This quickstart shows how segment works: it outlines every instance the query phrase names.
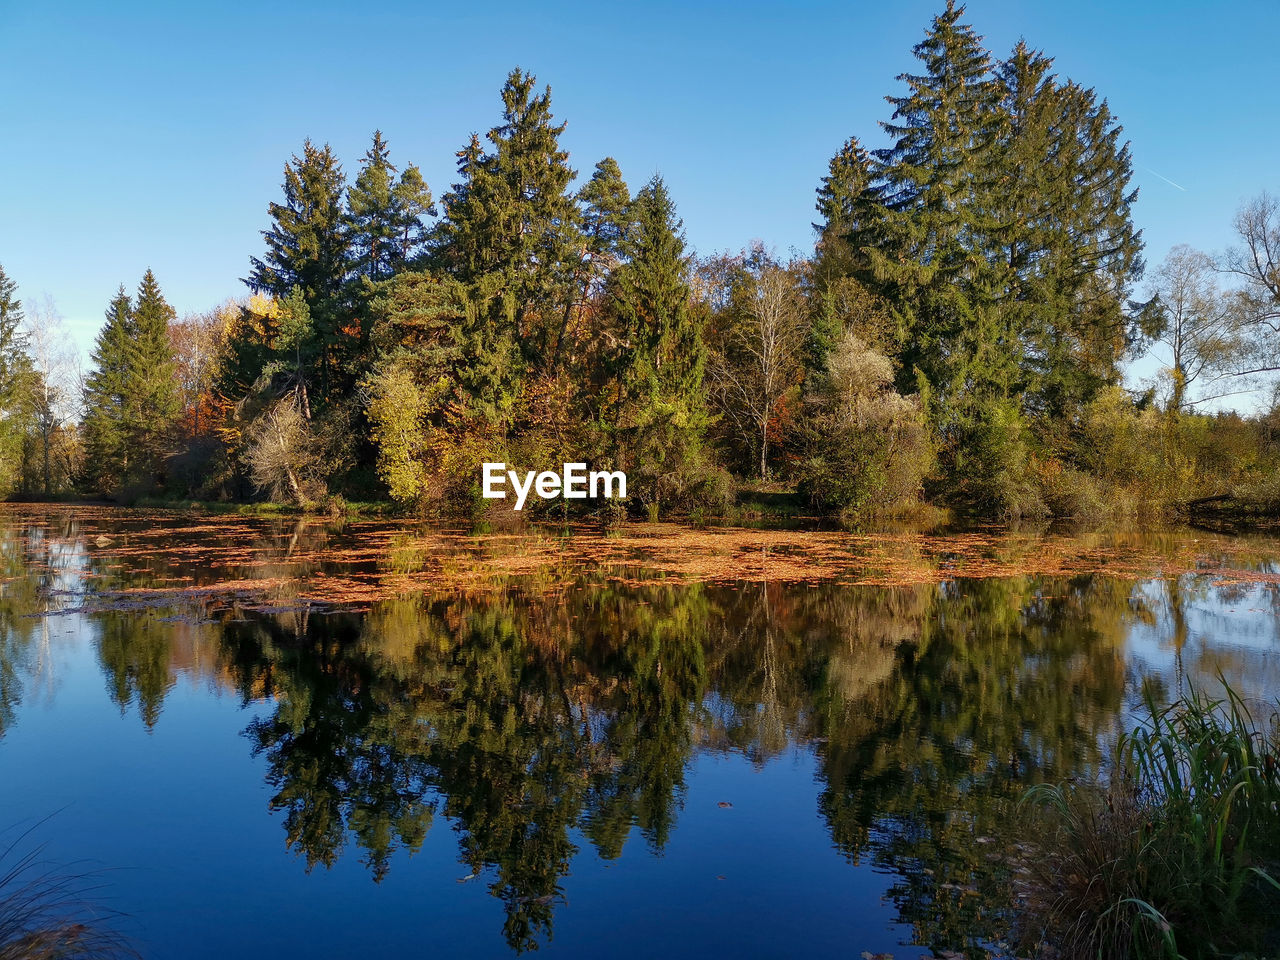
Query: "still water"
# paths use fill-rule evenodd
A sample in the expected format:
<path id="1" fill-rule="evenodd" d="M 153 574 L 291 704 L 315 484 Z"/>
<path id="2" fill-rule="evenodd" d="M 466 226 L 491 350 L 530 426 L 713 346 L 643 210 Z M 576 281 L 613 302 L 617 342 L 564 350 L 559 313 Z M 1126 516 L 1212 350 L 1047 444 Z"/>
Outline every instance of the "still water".
<path id="1" fill-rule="evenodd" d="M 564 956 L 897 956 L 975 950 L 1002 935 L 1015 803 L 1029 783 L 1095 776 L 1147 688 L 1163 697 L 1224 678 L 1248 698 L 1280 695 L 1280 540 L 1194 532 L 1055 534 L 990 530 L 940 535 L 725 530 L 643 525 L 608 534 L 592 529 L 471 532 L 401 524 L 278 520 L 80 508 L 6 508 L 0 514 L 0 831 L 32 827 L 48 859 L 94 871 L 98 900 L 126 915 L 120 924 L 146 958 L 497 956 L 532 950 Z"/>

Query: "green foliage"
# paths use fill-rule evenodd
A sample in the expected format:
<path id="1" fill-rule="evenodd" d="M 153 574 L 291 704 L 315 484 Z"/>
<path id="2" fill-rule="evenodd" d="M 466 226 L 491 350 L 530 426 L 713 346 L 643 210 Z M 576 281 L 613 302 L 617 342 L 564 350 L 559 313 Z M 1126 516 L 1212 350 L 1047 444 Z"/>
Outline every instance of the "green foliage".
<path id="1" fill-rule="evenodd" d="M 309 303 L 330 306 L 338 298 L 346 276 L 350 240 L 344 227 L 343 194 L 345 175 L 328 145 L 318 149 L 309 139 L 304 142 L 303 156 L 295 155 L 284 171 L 284 203 L 269 203 L 272 226 L 262 234 L 268 248 L 264 258 L 251 257 L 253 268 L 246 282 L 253 290 L 284 298 L 297 285 Z"/>
<path id="2" fill-rule="evenodd" d="M 922 408 L 915 398 L 905 398 L 893 391 L 893 363 L 848 331 L 827 357 L 825 372 L 816 378 L 807 402 L 802 439 L 803 458 L 797 469 L 800 493 L 819 509 L 864 516 L 889 511 L 914 502 L 920 494 L 923 480 L 932 467 L 932 453 Z"/>
<path id="3" fill-rule="evenodd" d="M 347 221 L 350 232 L 351 270 L 374 281 L 388 278 L 415 261 L 424 249 L 427 229 L 423 218 L 435 213 L 430 191 L 416 166 L 410 164 L 397 180 L 394 176 L 398 169 L 390 163 L 388 147 L 380 131 L 376 131 L 370 149 L 366 153 L 358 176 L 347 192 Z"/>
<path id="4" fill-rule="evenodd" d="M 301 157 L 295 155 L 284 170 L 284 203 L 269 204 L 272 226 L 262 234 L 268 248 L 264 258 L 253 257 L 247 285 L 255 291 L 284 300 L 297 286 L 308 307 L 312 323 L 310 353 L 314 358 L 314 379 L 320 403 L 341 398 L 358 376 L 362 343 L 350 334 L 346 285 L 351 266 L 351 237 L 343 202 L 346 179 L 328 144 L 318 149 L 308 138 Z"/>
<path id="5" fill-rule="evenodd" d="M 16 296 L 17 284 L 8 277 L 0 265 L 0 492 L 8 492 L 19 486 L 21 479 L 22 447 L 29 417 L 33 372 L 27 349 L 27 339 L 23 326 L 24 314 L 21 302 Z"/>
<path id="6" fill-rule="evenodd" d="M 91 357 L 92 369 L 86 380 L 83 425 L 90 481 L 98 491 L 116 489 L 128 475 L 131 454 L 127 441 L 129 373 L 128 361 L 132 340 L 131 320 L 132 302 L 122 284 L 106 312 L 106 322 L 99 332 Z"/>
<path id="7" fill-rule="evenodd" d="M 617 344 L 605 364 L 614 385 L 612 422 L 607 424 L 611 459 L 633 479 L 629 491 L 634 499 L 663 506 L 690 504 L 710 468 L 702 446 L 708 420 L 702 384 L 708 355 L 700 321 L 690 304 L 689 269 L 680 222 L 663 180 L 655 176 L 637 195 L 630 208 L 631 225 L 620 246 L 627 259 L 611 273 L 608 295 Z"/>
<path id="8" fill-rule="evenodd" d="M 122 285 L 107 310 L 105 326 L 100 330 L 91 359 L 93 368 L 85 383 L 83 428 L 92 490 L 110 493 L 133 487 L 149 488 L 163 481 L 164 463 L 173 443 L 172 428 L 182 409 L 169 328 L 176 314 L 165 299 L 151 270 L 146 271 L 134 299 L 128 296 Z"/>
<path id="9" fill-rule="evenodd" d="M 1026 799 L 1038 802 L 1048 823 L 1028 863 L 1026 937 L 1033 942 L 1044 938 L 1064 957 L 1215 957 L 1258 952 L 1280 906 L 1276 869 L 1280 864 L 1280 714 L 1273 713 L 1261 723 L 1229 688 L 1225 699 L 1214 700 L 1197 691 L 1165 707 L 1146 694 L 1147 717 L 1131 732 L 1121 737 L 1109 786 L 1102 788 L 1066 784 L 1033 788 Z"/>
<path id="10" fill-rule="evenodd" d="M 169 326 L 176 318 L 176 313 L 163 297 L 153 272 L 147 270 L 135 295 L 130 325 L 131 341 L 126 360 L 128 394 L 126 407 L 127 429 L 126 441 L 131 448 L 137 467 L 149 477 L 158 474 L 171 440 L 171 429 L 181 410 L 173 351 L 169 336 Z"/>
<path id="11" fill-rule="evenodd" d="M 433 238 L 431 262 L 450 276 L 470 286 L 486 287 L 485 335 L 481 339 L 500 352 L 510 341 L 520 345 L 523 367 L 547 360 L 556 346 L 557 332 L 563 329 L 564 304 L 581 264 L 580 210 L 567 189 L 576 174 L 558 140 L 566 125 L 554 122 L 550 107 L 550 87 L 535 93 L 535 77 L 518 69 L 512 71 L 502 90 L 503 122 L 488 132 L 489 152 L 485 152 L 477 136 L 459 153 L 459 181 L 443 199 L 444 215 Z M 509 372 L 516 394 L 525 370 Z"/>

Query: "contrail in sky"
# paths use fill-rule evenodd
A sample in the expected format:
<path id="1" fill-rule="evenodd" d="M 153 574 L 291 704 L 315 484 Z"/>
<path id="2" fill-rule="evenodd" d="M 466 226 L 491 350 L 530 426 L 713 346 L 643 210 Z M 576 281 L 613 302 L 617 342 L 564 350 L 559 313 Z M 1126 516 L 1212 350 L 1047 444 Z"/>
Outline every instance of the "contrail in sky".
<path id="1" fill-rule="evenodd" d="M 1149 167 L 1145 168 L 1150 173 L 1182 192 L 1187 192 L 1185 187 L 1182 186 L 1170 179 L 1160 174 Z"/>

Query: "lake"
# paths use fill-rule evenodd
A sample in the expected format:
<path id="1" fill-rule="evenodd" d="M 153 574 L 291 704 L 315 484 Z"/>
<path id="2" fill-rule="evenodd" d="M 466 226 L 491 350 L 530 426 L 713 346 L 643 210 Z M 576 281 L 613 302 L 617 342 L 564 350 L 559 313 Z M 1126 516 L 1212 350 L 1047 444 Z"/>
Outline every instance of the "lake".
<path id="1" fill-rule="evenodd" d="M 279 519 L 85 507 L 8 507 L 0 512 L 0 830 L 44 845 L 45 858 L 93 875 L 95 894 L 147 958 L 566 955 L 738 957 L 981 954 L 1004 930 L 1018 798 L 1034 782 L 1097 777 L 1118 734 L 1140 710 L 1144 691 L 1160 699 L 1225 680 L 1248 699 L 1280 695 L 1280 539 L 1179 530 L 1095 533 L 980 530 L 865 534 L 660 525 L 467 531 L 407 523 Z"/>

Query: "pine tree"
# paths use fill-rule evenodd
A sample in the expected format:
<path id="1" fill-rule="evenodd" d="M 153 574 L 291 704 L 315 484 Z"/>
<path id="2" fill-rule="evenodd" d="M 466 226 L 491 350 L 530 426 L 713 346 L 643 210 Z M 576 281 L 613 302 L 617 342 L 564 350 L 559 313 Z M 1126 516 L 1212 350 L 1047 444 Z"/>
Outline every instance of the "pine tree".
<path id="1" fill-rule="evenodd" d="M 124 483 L 132 466 L 128 432 L 128 409 L 131 404 L 129 366 L 134 334 L 131 300 L 122 284 L 107 309 L 105 322 L 98 335 L 91 356 L 92 368 L 85 385 L 83 426 L 89 480 L 97 491 L 112 491 Z"/>

